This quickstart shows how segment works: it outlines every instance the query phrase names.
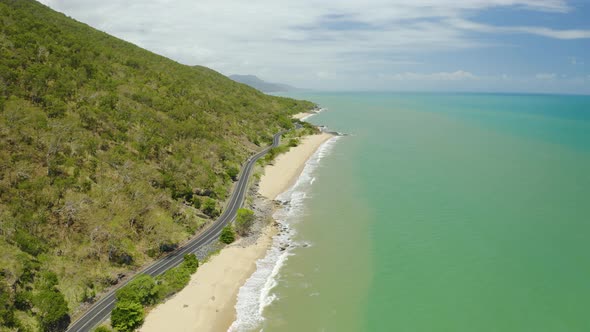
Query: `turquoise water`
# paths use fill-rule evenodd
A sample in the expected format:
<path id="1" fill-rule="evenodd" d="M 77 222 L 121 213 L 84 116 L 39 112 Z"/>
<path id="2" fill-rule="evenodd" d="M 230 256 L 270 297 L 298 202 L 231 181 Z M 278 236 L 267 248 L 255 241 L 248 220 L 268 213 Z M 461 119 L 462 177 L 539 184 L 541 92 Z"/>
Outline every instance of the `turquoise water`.
<path id="1" fill-rule="evenodd" d="M 315 180 L 301 190 L 305 195 L 303 208 L 290 221 L 296 241 L 312 245 L 294 249 L 277 275 L 278 285 L 270 292 L 277 297 L 264 311 L 263 331 L 451 331 L 455 332 L 516 331 L 590 331 L 590 142 L 590 97 L 573 96 L 453 94 L 320 93 L 293 95 L 311 100 L 329 109 L 308 121 L 353 134 L 334 142 L 311 175 Z"/>

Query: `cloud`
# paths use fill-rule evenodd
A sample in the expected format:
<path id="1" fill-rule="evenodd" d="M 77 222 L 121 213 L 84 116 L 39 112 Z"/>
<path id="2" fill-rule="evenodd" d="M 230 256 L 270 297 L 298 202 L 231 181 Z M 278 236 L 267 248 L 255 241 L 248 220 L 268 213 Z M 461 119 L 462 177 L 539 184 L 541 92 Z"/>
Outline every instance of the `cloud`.
<path id="1" fill-rule="evenodd" d="M 569 64 L 574 65 L 572 66 L 584 65 L 584 61 L 582 61 L 578 58 L 574 56 L 570 56 L 566 59 L 568 59 Z"/>
<path id="2" fill-rule="evenodd" d="M 475 80 L 479 78 L 471 73 L 463 70 L 459 70 L 454 72 L 449 72 L 423 73 L 417 73 L 411 72 L 401 73 L 390 75 L 381 75 L 380 77 L 385 79 L 397 81 L 452 81 L 471 80 Z"/>
<path id="3" fill-rule="evenodd" d="M 585 39 L 590 38 L 590 30 L 573 29 L 567 30 L 557 30 L 543 27 L 523 26 L 495 26 L 473 22 L 468 20 L 460 19 L 453 19 L 448 20 L 449 24 L 461 29 L 486 33 L 510 33 L 531 34 L 551 38 L 568 40 L 571 39 Z"/>
<path id="4" fill-rule="evenodd" d="M 552 80 L 556 78 L 558 76 L 554 73 L 539 73 L 535 75 L 535 78 L 538 80 Z"/>
<path id="5" fill-rule="evenodd" d="M 477 13 L 496 8 L 543 12 L 562 15 L 573 10 L 565 0 L 355 0 L 260 0 L 254 1 L 232 0 L 127 0 L 40 0 L 51 7 L 99 29 L 185 64 L 208 66 L 225 74 L 240 73 L 258 74 L 270 80 L 308 87 L 325 87 L 327 83 L 353 85 L 360 74 L 374 75 L 382 73 L 392 76 L 403 75 L 412 80 L 473 80 L 475 76 L 466 71 L 451 72 L 445 68 L 428 68 L 433 74 L 417 74 L 420 55 L 440 52 L 468 50 L 489 45 L 474 38 L 470 32 L 477 31 L 488 33 L 524 33 L 562 39 L 588 38 L 588 30 L 554 30 L 542 27 L 497 27 L 470 21 Z"/>

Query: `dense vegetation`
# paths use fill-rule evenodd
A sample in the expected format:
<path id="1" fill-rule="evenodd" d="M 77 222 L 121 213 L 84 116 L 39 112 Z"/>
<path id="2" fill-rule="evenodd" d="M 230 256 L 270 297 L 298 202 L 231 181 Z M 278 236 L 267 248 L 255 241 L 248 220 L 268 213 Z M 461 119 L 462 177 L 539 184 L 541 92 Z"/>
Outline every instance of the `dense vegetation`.
<path id="1" fill-rule="evenodd" d="M 146 275 L 140 275 L 136 277 L 123 287 L 116 292 L 116 297 L 117 301 L 111 315 L 111 325 L 117 331 L 133 331 L 143 323 L 144 315 L 144 308 L 157 303 L 163 300 L 185 287 L 190 280 L 191 274 L 195 273 L 198 267 L 198 261 L 194 253 L 185 255 L 183 263 L 176 267 L 169 270 L 156 278 Z"/>
<path id="2" fill-rule="evenodd" d="M 221 212 L 224 200 L 241 164 L 254 151 L 270 143 L 275 132 L 292 126 L 290 115 L 313 107 L 310 103 L 268 96 L 206 68 L 185 66 L 88 27 L 31 0 L 0 0 L 0 331 L 62 330 L 81 303 L 91 303 L 104 288 L 115 284 L 132 270 L 175 248 Z M 171 290 L 177 287 L 174 279 L 168 283 Z M 169 293 L 160 287 L 158 296 Z"/>
<path id="3" fill-rule="evenodd" d="M 222 229 L 219 240 L 223 243 L 225 244 L 229 244 L 234 242 L 235 240 L 235 232 L 232 225 L 227 225 Z"/>
<path id="4" fill-rule="evenodd" d="M 248 235 L 249 231 L 255 220 L 255 216 L 253 211 L 245 208 L 240 208 L 237 212 L 236 219 L 234 223 L 235 225 L 235 231 L 241 236 Z"/>

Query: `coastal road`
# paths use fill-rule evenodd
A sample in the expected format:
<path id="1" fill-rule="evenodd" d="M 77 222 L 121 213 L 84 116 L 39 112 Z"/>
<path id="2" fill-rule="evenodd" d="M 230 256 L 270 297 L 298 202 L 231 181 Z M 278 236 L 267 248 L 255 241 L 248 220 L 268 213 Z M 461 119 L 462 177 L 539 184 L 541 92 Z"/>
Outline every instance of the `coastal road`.
<path id="1" fill-rule="evenodd" d="M 155 277 L 163 273 L 169 269 L 175 267 L 181 263 L 185 254 L 192 253 L 204 245 L 218 239 L 222 229 L 234 219 L 239 208 L 241 207 L 245 197 L 251 172 L 257 160 L 264 156 L 271 148 L 279 145 L 283 132 L 274 135 L 272 145 L 259 152 L 248 159 L 242 170 L 226 207 L 220 217 L 201 233 L 197 236 L 178 249 L 153 263 L 136 274 L 147 274 Z M 121 283 L 116 288 L 110 291 L 94 304 L 78 319 L 71 324 L 66 332 L 86 332 L 91 330 L 109 317 L 112 310 L 115 304 L 115 292 L 131 280 L 131 278 Z M 298 123 L 295 128 L 301 128 Z"/>

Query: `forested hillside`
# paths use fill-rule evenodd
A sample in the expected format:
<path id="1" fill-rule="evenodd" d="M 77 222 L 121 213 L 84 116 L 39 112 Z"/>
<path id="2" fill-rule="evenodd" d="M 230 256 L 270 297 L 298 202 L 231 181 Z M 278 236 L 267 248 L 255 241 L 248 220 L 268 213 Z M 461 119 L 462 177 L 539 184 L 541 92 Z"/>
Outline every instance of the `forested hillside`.
<path id="1" fill-rule="evenodd" d="M 241 163 L 254 151 L 270 143 L 273 132 L 292 126 L 289 115 L 313 107 L 311 103 L 265 95 L 245 85 L 237 83 L 207 68 L 185 66 L 93 29 L 31 0 L 0 0 L 0 331 L 61 330 L 83 302 L 92 302 L 100 291 L 116 283 L 123 275 L 170 250 L 191 236 L 210 219 L 218 215 Z"/>

